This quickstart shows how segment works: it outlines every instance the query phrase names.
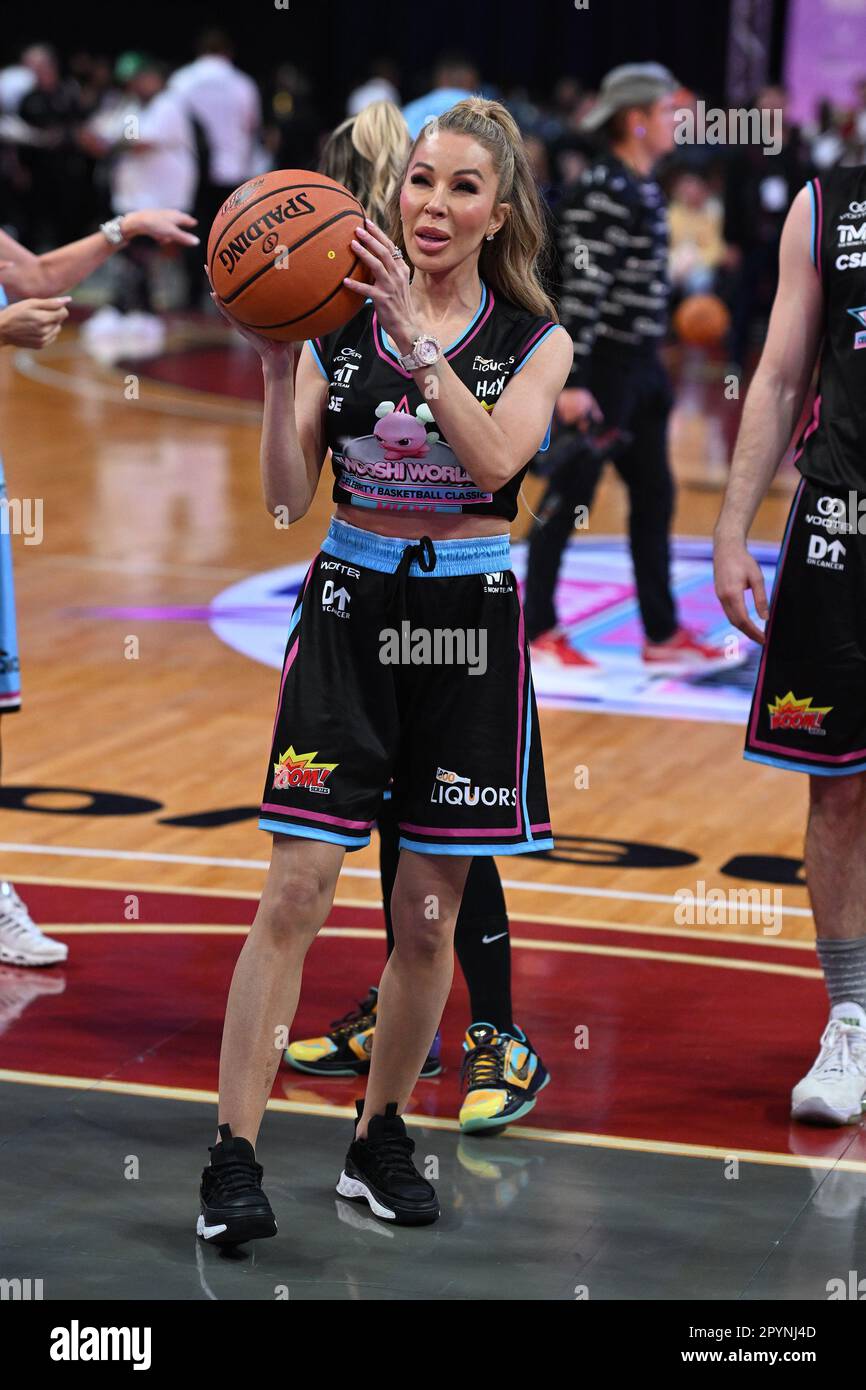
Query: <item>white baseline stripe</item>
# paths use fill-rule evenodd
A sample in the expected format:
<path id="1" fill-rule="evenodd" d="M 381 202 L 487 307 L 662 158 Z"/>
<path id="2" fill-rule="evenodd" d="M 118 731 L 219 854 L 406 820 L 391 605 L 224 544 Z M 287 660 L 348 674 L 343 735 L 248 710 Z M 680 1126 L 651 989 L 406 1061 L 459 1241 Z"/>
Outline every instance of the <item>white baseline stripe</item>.
<path id="1" fill-rule="evenodd" d="M 167 853 L 98 849 L 64 846 L 39 846 L 0 841 L 0 852 L 66 857 L 177 864 L 267 871 L 269 861 L 224 857 L 187 855 Z M 617 900 L 668 903 L 679 903 L 680 899 L 675 895 L 632 890 L 619 890 L 506 879 L 502 878 L 503 887 L 521 891 Z M 378 869 L 342 867 L 341 876 L 372 879 L 380 878 Z M 811 909 L 791 906 L 776 909 L 782 915 L 811 918 Z M 694 897 L 694 906 L 718 906 L 704 898 Z M 154 884 L 154 891 L 183 891 L 182 887 L 173 884 L 160 889 Z M 744 916 L 750 912 L 749 904 L 742 904 Z"/>
<path id="2" fill-rule="evenodd" d="M 144 387 L 135 403 L 136 408 L 170 415 L 258 426 L 261 420 L 261 406 L 241 398 L 225 399 L 213 394 L 197 392 L 181 386 L 174 387 L 146 377 Z M 125 403 L 122 396 L 123 378 L 119 370 L 115 369 L 116 380 L 99 378 L 62 370 L 39 361 L 29 350 L 20 350 L 13 355 L 13 365 L 20 374 L 42 384 L 46 384 L 84 398 L 103 402 L 111 406 Z M 202 341 L 194 346 L 213 347 L 215 342 Z M 181 345 L 176 341 L 166 345 L 169 352 Z M 59 361 L 76 354 L 53 354 Z"/>

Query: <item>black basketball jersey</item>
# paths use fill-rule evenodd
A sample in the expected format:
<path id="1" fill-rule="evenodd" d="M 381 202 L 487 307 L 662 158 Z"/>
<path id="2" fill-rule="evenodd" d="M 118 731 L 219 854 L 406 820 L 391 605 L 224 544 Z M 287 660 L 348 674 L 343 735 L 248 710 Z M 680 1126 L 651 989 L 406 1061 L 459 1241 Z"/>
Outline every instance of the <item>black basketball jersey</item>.
<path id="1" fill-rule="evenodd" d="M 493 493 L 478 489 L 453 452 L 435 421 L 436 401 L 425 399 L 411 374 L 401 368 L 398 351 L 380 325 L 371 299 L 345 326 L 309 344 L 329 385 L 326 415 L 326 438 L 332 452 L 335 502 L 376 509 L 448 512 L 514 518 L 517 510 L 517 496 L 526 468 L 521 469 L 505 486 Z M 483 282 L 480 304 L 466 330 L 443 352 L 454 371 L 486 410 L 491 411 L 508 383 L 556 326 L 547 316 L 535 315 L 498 296 Z M 548 447 L 549 431 L 541 447 Z"/>
<path id="2" fill-rule="evenodd" d="M 823 284 L 824 319 L 819 381 L 812 415 L 799 440 L 795 460 L 803 476 L 828 486 L 866 491 L 866 166 L 833 169 L 809 181 L 812 209 L 811 257 Z"/>

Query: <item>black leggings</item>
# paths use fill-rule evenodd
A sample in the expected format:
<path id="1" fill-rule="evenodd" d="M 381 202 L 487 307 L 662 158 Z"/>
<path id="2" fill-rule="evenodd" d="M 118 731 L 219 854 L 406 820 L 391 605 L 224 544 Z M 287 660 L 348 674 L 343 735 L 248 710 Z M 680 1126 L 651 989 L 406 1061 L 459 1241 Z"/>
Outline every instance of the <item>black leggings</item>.
<path id="1" fill-rule="evenodd" d="M 511 970 L 509 925 L 505 901 L 497 865 L 493 856 L 480 856 L 472 859 L 456 924 L 455 948 L 470 996 L 472 1021 L 492 1023 L 501 1033 L 512 1028 Z M 389 956 L 394 946 L 390 904 L 399 858 L 399 832 L 390 797 L 384 801 L 378 820 L 380 839 L 380 867 Z"/>
<path id="2" fill-rule="evenodd" d="M 588 384 L 604 414 L 605 427 L 617 427 L 632 434 L 634 442 L 615 459 L 616 467 L 628 489 L 630 510 L 629 534 L 640 614 L 647 638 L 655 643 L 667 640 L 675 633 L 678 621 L 670 584 L 669 532 L 674 502 L 674 488 L 667 455 L 667 426 L 671 403 L 671 389 L 661 359 L 647 355 L 627 357 L 599 349 L 594 356 Z M 575 510 L 579 505 L 590 509 L 604 460 L 586 450 L 578 430 L 562 430 L 551 448 L 560 455 L 529 539 L 524 605 L 527 636 L 532 640 L 556 626 L 554 593 L 564 548 L 575 533 Z"/>

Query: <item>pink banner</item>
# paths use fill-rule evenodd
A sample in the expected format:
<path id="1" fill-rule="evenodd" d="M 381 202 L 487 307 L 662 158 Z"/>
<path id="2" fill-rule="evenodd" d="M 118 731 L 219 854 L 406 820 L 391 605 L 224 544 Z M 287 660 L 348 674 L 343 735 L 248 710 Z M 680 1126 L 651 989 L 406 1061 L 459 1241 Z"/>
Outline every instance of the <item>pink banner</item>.
<path id="1" fill-rule="evenodd" d="M 809 121 L 816 113 L 819 102 L 825 98 L 838 105 L 853 105 L 855 100 L 855 83 L 866 78 L 866 0 L 790 0 L 785 47 L 785 82 L 790 95 L 789 117 L 796 122 Z"/>

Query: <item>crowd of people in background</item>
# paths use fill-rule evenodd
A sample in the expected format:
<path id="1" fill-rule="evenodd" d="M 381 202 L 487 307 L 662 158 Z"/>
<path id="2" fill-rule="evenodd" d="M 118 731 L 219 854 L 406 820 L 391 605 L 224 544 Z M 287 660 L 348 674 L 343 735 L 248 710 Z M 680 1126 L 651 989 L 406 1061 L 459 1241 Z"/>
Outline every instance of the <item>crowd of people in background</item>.
<path id="1" fill-rule="evenodd" d="M 0 225 L 36 252 L 92 232 L 105 219 L 143 208 L 171 206 L 197 215 L 204 235 L 222 198 L 245 179 L 271 168 L 316 168 L 329 128 L 306 75 L 291 63 L 280 64 L 266 82 L 245 73 L 236 66 L 230 37 L 214 29 L 201 35 L 193 60 L 173 70 L 156 55 L 129 51 L 115 57 L 81 51 L 62 61 L 49 44 L 33 44 L 0 72 Z M 798 128 L 783 118 L 781 149 L 770 155 L 759 145 L 681 144 L 658 174 L 669 199 L 673 296 L 710 292 L 720 295 L 731 311 L 730 361 L 743 368 L 756 329 L 768 311 L 775 289 L 780 231 L 793 198 L 808 177 L 826 167 L 866 161 L 866 79 L 851 110 L 823 103 L 812 123 Z M 375 62 L 346 99 L 346 114 L 352 116 L 372 101 L 389 100 L 401 108 L 413 138 L 424 122 L 473 91 L 505 101 L 521 128 L 539 189 L 552 212 L 593 158 L 593 143 L 579 124 L 597 95 L 571 76 L 561 76 L 544 100 L 521 88 L 500 90 L 463 54 L 443 54 L 431 69 L 429 90 L 416 97 L 402 89 L 400 70 L 388 57 Z M 165 329 L 155 309 L 208 307 L 198 250 L 183 261 L 175 251 L 170 288 L 154 297 L 154 271 L 167 254 L 151 243 L 139 242 L 124 253 L 108 307 L 91 327 L 90 340 L 98 346 L 101 331 L 116 331 L 118 316 L 134 326 L 148 351 L 158 349 Z M 777 86 L 756 93 L 755 106 L 785 113 L 786 94 Z M 696 102 L 701 94 L 682 93 L 683 104 Z"/>

